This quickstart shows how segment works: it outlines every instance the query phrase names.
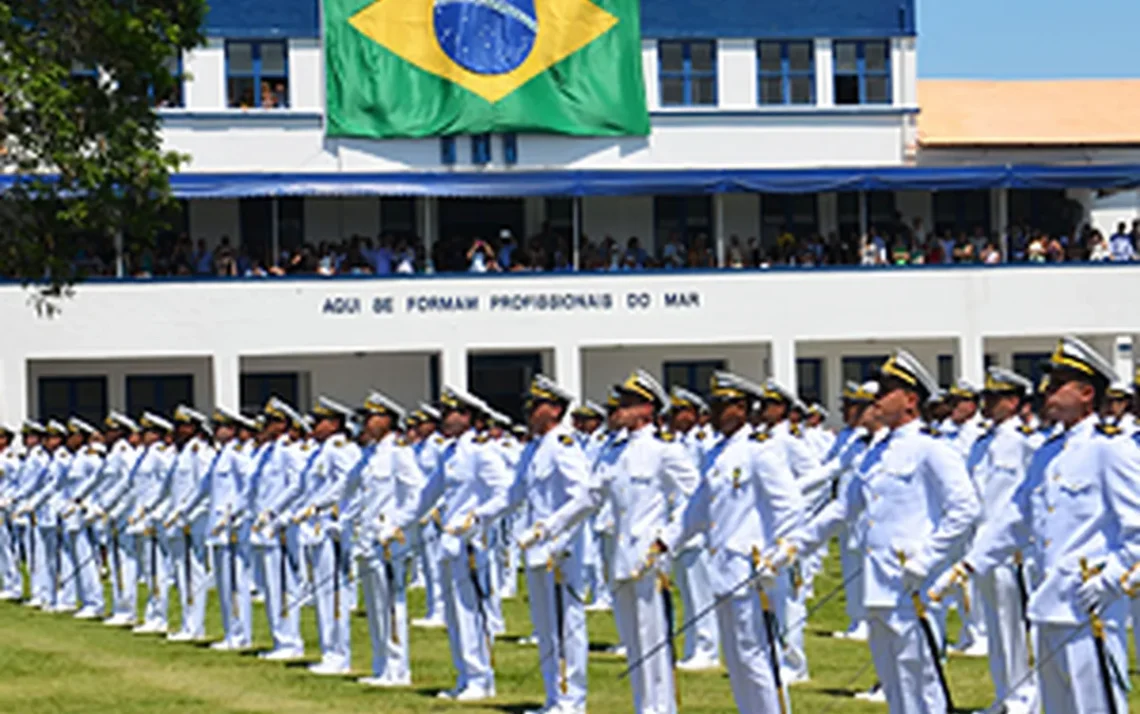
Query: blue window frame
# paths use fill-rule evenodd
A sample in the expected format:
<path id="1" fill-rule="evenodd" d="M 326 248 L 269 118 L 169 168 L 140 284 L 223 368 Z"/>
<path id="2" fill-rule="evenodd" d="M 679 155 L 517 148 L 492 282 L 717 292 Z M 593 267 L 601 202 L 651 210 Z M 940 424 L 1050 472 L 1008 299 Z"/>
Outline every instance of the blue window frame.
<path id="1" fill-rule="evenodd" d="M 892 104 L 890 49 L 889 41 L 883 40 L 868 41 L 836 41 L 833 46 L 834 56 L 834 101 L 836 105 Z"/>
<path id="2" fill-rule="evenodd" d="M 818 194 L 760 194 L 761 222 L 761 236 L 766 246 L 775 245 L 780 235 L 787 232 L 798 238 L 806 238 L 819 232 Z"/>
<path id="3" fill-rule="evenodd" d="M 485 133 L 471 136 L 471 153 L 472 163 L 478 165 L 490 164 L 492 157 L 491 138 L 490 134 Z"/>
<path id="4" fill-rule="evenodd" d="M 289 104 L 289 76 L 287 43 L 283 41 L 235 41 L 226 42 L 227 105 L 231 108 L 287 108 Z"/>
<path id="5" fill-rule="evenodd" d="M 876 376 L 888 357 L 884 356 L 871 356 L 843 357 L 841 363 L 842 373 L 844 381 L 853 381 L 861 384 Z"/>
<path id="6" fill-rule="evenodd" d="M 102 376 L 74 377 L 41 377 L 38 381 L 38 415 L 42 421 L 53 417 L 64 421 L 71 416 L 77 416 L 93 424 L 99 424 L 107 413 L 107 379 Z"/>
<path id="7" fill-rule="evenodd" d="M 807 402 L 816 401 L 823 401 L 822 396 L 825 392 L 822 359 L 818 358 L 797 358 L 797 390 L 800 397 Z"/>
<path id="8" fill-rule="evenodd" d="M 711 196 L 654 196 L 655 245 L 660 253 L 674 236 L 678 236 L 687 248 L 700 236 L 704 236 L 704 246 L 707 250 L 712 247 L 715 240 L 713 236 L 715 231 Z M 682 263 L 686 263 L 686 255 L 676 256 Z M 679 267 L 671 263 L 667 267 Z"/>
<path id="9" fill-rule="evenodd" d="M 950 387 L 956 381 L 955 366 L 955 355 L 938 355 L 938 380 L 939 386 L 945 389 Z"/>
<path id="10" fill-rule="evenodd" d="M 522 353 L 474 354 L 468 356 L 468 384 L 473 392 L 480 395 L 487 403 L 516 420 L 525 418 L 524 401 L 524 393 L 534 375 L 542 372 L 542 359 L 540 353 Z"/>
<path id="11" fill-rule="evenodd" d="M 933 193 L 934 230 L 940 235 L 950 232 L 971 232 L 979 226 L 988 234 L 990 227 L 991 206 L 989 189 L 963 191 L 938 191 Z"/>
<path id="12" fill-rule="evenodd" d="M 658 44 L 660 102 L 661 106 L 711 106 L 717 103 L 716 41 L 693 41 L 661 40 Z"/>
<path id="13" fill-rule="evenodd" d="M 711 375 L 715 372 L 726 368 L 725 360 L 691 360 L 689 361 L 667 361 L 663 363 L 664 387 L 671 390 L 673 386 L 680 386 L 707 397 L 709 392 Z"/>
<path id="14" fill-rule="evenodd" d="M 518 161 L 518 141 L 517 134 L 513 133 L 502 134 L 502 140 L 503 162 L 507 165 L 515 165 Z"/>
<path id="15" fill-rule="evenodd" d="M 450 136 L 440 137 L 440 160 L 442 165 L 452 166 L 456 163 L 457 157 L 455 137 Z"/>
<path id="16" fill-rule="evenodd" d="M 813 41 L 796 41 L 784 42 L 762 40 L 757 42 L 758 103 L 762 105 L 809 105 L 815 103 L 815 78 L 814 45 Z"/>
<path id="17" fill-rule="evenodd" d="M 258 412 L 271 396 L 276 396 L 291 404 L 300 404 L 299 375 L 295 372 L 284 372 L 280 373 L 253 373 L 241 375 L 240 389 L 242 410 L 248 412 Z"/>
<path id="18" fill-rule="evenodd" d="M 171 414 L 179 404 L 194 405 L 194 375 L 185 375 L 144 375 L 128 376 L 126 382 L 127 405 L 128 413 L 136 415 L 148 410 L 161 414 Z"/>

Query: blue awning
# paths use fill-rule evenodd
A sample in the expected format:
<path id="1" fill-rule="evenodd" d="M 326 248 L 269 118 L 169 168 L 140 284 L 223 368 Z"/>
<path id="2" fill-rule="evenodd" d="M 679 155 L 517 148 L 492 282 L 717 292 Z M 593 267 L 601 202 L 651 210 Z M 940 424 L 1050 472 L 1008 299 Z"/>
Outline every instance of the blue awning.
<path id="1" fill-rule="evenodd" d="M 176 196 L 188 199 L 303 196 L 380 196 L 384 195 L 452 197 L 601 196 L 733 193 L 801 193 L 910 190 L 945 191 L 1002 188 L 1025 189 L 1087 188 L 1101 191 L 1140 188 L 1140 164 L 1079 166 L 1051 165 L 728 170 L 530 171 L 353 173 L 187 173 L 171 176 L 172 188 Z M 0 177 L 0 192 L 15 181 L 14 176 Z"/>

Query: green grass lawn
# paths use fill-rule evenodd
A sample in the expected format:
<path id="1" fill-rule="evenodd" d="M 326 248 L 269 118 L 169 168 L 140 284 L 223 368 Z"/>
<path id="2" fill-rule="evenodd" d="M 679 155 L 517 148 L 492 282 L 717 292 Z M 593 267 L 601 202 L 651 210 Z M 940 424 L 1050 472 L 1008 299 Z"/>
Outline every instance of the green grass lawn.
<path id="1" fill-rule="evenodd" d="M 531 629 L 524 598 L 504 601 L 509 632 L 495 644 L 498 698 L 489 704 L 467 705 L 437 701 L 433 693 L 454 683 L 445 631 L 411 629 L 413 689 L 402 691 L 368 689 L 347 678 L 316 677 L 300 666 L 263 662 L 248 654 L 218 653 L 198 645 L 168 643 L 157 636 L 140 636 L 62 615 L 50 615 L 9 603 L 0 603 L 0 712 L 58 712 L 126 714 L 256 712 L 279 714 L 339 713 L 519 712 L 542 703 L 537 649 L 514 644 Z M 812 681 L 792 688 L 793 710 L 812 713 L 887 712 L 884 706 L 853 701 L 851 694 L 870 685 L 875 680 L 867 645 L 834 640 L 830 632 L 846 627 L 841 595 L 828 602 L 810 620 L 807 639 Z M 610 613 L 589 614 L 591 654 L 589 673 L 589 707 L 592 714 L 633 711 L 628 684 L 619 678 L 625 661 L 600 651 L 618 640 Z M 735 711 L 725 673 L 681 674 L 682 711 L 696 714 Z M 990 705 L 992 692 L 985 660 L 953 657 L 948 670 L 958 709 L 969 711 Z M 366 621 L 353 618 L 354 677 L 369 674 L 370 652 Z M 820 598 L 839 582 L 837 559 L 833 555 L 815 585 Z M 302 622 L 309 654 L 317 658 L 317 637 L 312 609 L 306 607 Z M 263 610 L 255 605 L 255 644 L 263 648 L 270 642 Z M 215 599 L 209 606 L 208 633 L 221 636 L 220 617 Z M 410 617 L 424 613 L 423 590 L 410 592 Z M 177 612 L 171 612 L 171 623 L 180 622 Z M 1140 705 L 1140 696 L 1133 694 L 1132 702 Z"/>

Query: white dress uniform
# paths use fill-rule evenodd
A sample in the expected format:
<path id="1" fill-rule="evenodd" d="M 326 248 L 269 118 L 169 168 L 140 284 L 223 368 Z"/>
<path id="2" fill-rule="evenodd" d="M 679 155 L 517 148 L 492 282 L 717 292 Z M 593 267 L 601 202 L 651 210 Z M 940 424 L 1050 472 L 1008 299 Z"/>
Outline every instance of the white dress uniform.
<path id="1" fill-rule="evenodd" d="M 584 581 L 583 560 L 587 536 L 581 524 L 552 541 L 534 545 L 523 551 L 531 618 L 538 639 L 539 661 L 545 692 L 544 713 L 583 714 L 586 706 L 588 641 L 583 586 Z M 509 495 L 511 508 L 522 506 L 518 514 L 523 541 L 551 517 L 558 508 L 568 502 L 587 503 L 591 477 L 585 454 L 569 428 L 559 423 L 545 434 L 535 435 L 523 450 Z M 530 398 L 569 404 L 573 396 L 543 375 L 537 375 L 531 383 Z"/>
<path id="2" fill-rule="evenodd" d="M 46 592 L 43 597 L 42 607 L 48 611 L 66 612 L 76 609 L 76 600 L 73 579 L 65 569 L 68 563 L 63 557 L 63 528 L 62 511 L 65 506 L 62 500 L 62 485 L 72 458 L 71 452 L 61 445 L 51 455 L 43 487 L 31 498 L 44 547 L 47 570 Z M 52 419 L 47 426 L 48 432 L 66 436 L 66 427 Z"/>
<path id="3" fill-rule="evenodd" d="M 138 552 L 137 558 L 148 588 L 148 596 L 144 611 L 143 623 L 133 630 L 141 634 L 155 634 L 166 633 L 168 627 L 167 618 L 170 562 L 166 539 L 160 536 L 154 513 L 163 496 L 163 490 L 174 462 L 176 450 L 161 441 L 157 441 L 144 448 L 135 473 L 135 487 L 134 512 L 129 518 L 128 530 L 133 535 Z M 168 434 L 174 428 L 167 420 L 151 413 L 144 413 L 139 424 L 145 430 Z"/>
<path id="4" fill-rule="evenodd" d="M 255 557 L 262 560 L 266 579 L 265 609 L 274 646 L 271 651 L 262 655 L 264 659 L 284 660 L 301 658 L 305 652 L 300 633 L 299 576 L 300 563 L 295 537 L 290 537 L 287 518 L 282 518 L 283 506 L 296 496 L 301 487 L 301 471 L 304 466 L 299 449 L 286 433 L 273 440 L 265 442 L 253 456 L 254 465 L 250 481 L 247 513 L 253 521 L 249 536 Z M 302 423 L 302 419 L 291 406 L 274 397 L 265 407 L 266 417 L 273 419 L 283 419 L 294 424 Z"/>
<path id="5" fill-rule="evenodd" d="M 557 538 L 605 503 L 611 503 L 615 541 L 612 570 L 617 625 L 630 662 L 641 662 L 629 675 L 636 714 L 675 714 L 677 708 L 670 647 L 658 647 L 670 638 L 672 630 L 666 612 L 669 593 L 664 573 L 668 567 L 667 558 L 659 558 L 654 545 L 678 542 L 682 519 L 670 520 L 669 498 L 672 493 L 676 510 L 682 513 L 698 484 L 699 475 L 686 449 L 669 434 L 659 434 L 651 423 L 630 432 L 602 454 L 585 500 L 570 501 L 552 515 L 546 529 L 550 538 Z M 659 409 L 669 399 L 651 376 L 639 370 L 623 383 L 622 390 L 656 402 Z"/>
<path id="6" fill-rule="evenodd" d="M 204 514 L 188 512 L 187 507 L 206 479 L 218 452 L 202 435 L 196 435 L 183 444 L 176 457 L 164 493 L 165 507 L 161 510 L 160 523 L 164 527 L 171 568 L 178 586 L 182 618 L 180 631 L 167 635 L 171 641 L 197 641 L 205 638 L 205 612 L 209 585 L 206 569 L 206 525 Z M 175 412 L 175 422 L 193 423 L 204 429 L 206 422 L 205 415 L 181 405 Z"/>
<path id="7" fill-rule="evenodd" d="M 42 443 L 38 443 L 26 450 L 17 475 L 17 483 L 11 495 L 17 528 L 23 539 L 29 579 L 29 600 L 24 604 L 35 607 L 40 606 L 47 594 L 48 584 L 46 549 L 31 500 L 37 493 L 45 487 L 50 457 Z M 35 434 L 42 437 L 46 432 L 45 426 L 28 419 L 21 427 L 22 434 Z"/>
<path id="8" fill-rule="evenodd" d="M 495 529 L 500 551 L 499 556 L 493 560 L 494 564 L 492 571 L 494 579 L 493 590 L 499 594 L 497 600 L 514 598 L 518 594 L 519 552 L 515 535 L 517 530 L 514 515 L 509 513 L 499 521 L 499 527 Z M 524 445 L 510 433 L 505 428 L 499 438 L 494 441 L 502 454 L 510 473 L 515 474 Z M 501 631 L 505 631 L 505 622 L 499 622 L 503 627 Z M 501 621 L 501 602 L 499 615 Z"/>
<path id="9" fill-rule="evenodd" d="M 591 516 L 585 527 L 584 536 L 585 540 L 583 561 L 584 573 L 584 588 L 589 591 L 590 603 L 587 607 L 587 611 L 608 611 L 612 609 L 612 596 L 610 590 L 606 565 L 608 556 L 604 545 L 607 531 L 599 526 L 597 514 Z M 592 473 L 602 451 L 609 444 L 613 437 L 605 427 L 600 427 L 591 434 L 583 434 L 579 443 L 585 455 L 588 469 Z"/>
<path id="10" fill-rule="evenodd" d="M 359 559 L 365 606 L 372 649 L 372 677 L 360 681 L 373 686 L 408 686 L 411 682 L 405 575 L 408 545 L 398 541 L 397 534 L 412 532 L 426 478 L 417 462 L 415 452 L 404 438 L 393 432 L 365 449 L 363 469 L 359 473 L 361 494 L 355 555 Z M 403 411 L 386 397 L 373 393 L 365 403 L 365 412 L 392 414 L 395 422 L 399 423 Z"/>
<path id="11" fill-rule="evenodd" d="M 858 472 L 845 490 L 810 522 L 805 530 L 804 549 L 817 548 L 841 522 L 855 523 L 865 512 L 865 552 L 862 565 L 864 602 L 870 627 L 870 642 L 874 664 L 892 714 L 924 714 L 947 711 L 947 703 L 940 682 L 940 653 L 930 647 L 931 624 L 920 609 L 918 590 L 906 591 L 912 581 L 925 581 L 946 566 L 948 558 L 964 540 L 980 513 L 979 502 L 962 460 L 944 443 L 925 434 L 916 419 L 891 431 L 870 447 L 858 462 Z M 915 358 L 901 350 L 882 367 L 883 375 L 904 382 L 918 391 L 934 392 L 937 384 Z"/>
<path id="12" fill-rule="evenodd" d="M 241 531 L 253 461 L 250 450 L 234 437 L 219 445 L 211 466 L 198 491 L 184 507 L 190 521 L 195 522 L 204 515 L 206 543 L 213 553 L 214 577 L 221 612 L 224 638 L 210 647 L 216 650 L 229 650 L 250 647 L 252 640 L 250 573 L 251 555 L 247 538 L 243 539 Z M 244 416 L 219 407 L 214 414 L 215 425 L 240 423 Z"/>
<path id="13" fill-rule="evenodd" d="M 135 479 L 137 467 L 141 462 L 142 449 L 133 447 L 126 437 L 117 440 L 110 447 L 104 467 L 105 479 L 104 487 L 94 498 L 105 517 L 108 531 L 108 553 L 112 599 L 111 616 L 104 622 L 110 626 L 134 626 L 137 618 L 137 598 L 139 574 L 136 539 L 129 531 L 127 519 L 134 509 Z M 139 431 L 138 425 L 127 417 L 113 411 L 107 418 L 107 427 L 135 433 Z"/>
<path id="14" fill-rule="evenodd" d="M 1140 450 L 1112 427 L 1098 429 L 1100 418 L 1092 414 L 1052 436 L 1034 455 L 1024 480 L 1015 493 L 1011 504 L 986 524 L 955 574 L 984 576 L 1008 562 L 1018 548 L 1032 549 L 1040 569 L 1040 582 L 1029 597 L 1028 617 L 1036 627 L 1041 701 L 1047 714 L 1063 714 L 1108 711 L 1109 698 L 1115 701 L 1115 712 L 1127 712 L 1127 662 L 1125 624 L 1129 608 L 1123 590 L 1140 557 Z M 1065 337 L 1050 361 L 1054 370 L 1064 370 L 1107 382 L 1113 378 L 1114 368 L 1080 340 Z M 1090 627 L 1089 605 L 1097 610 L 1096 622 Z M 948 585 L 944 577 L 935 590 Z"/>
<path id="15" fill-rule="evenodd" d="M 512 518 L 509 511 L 493 524 L 486 525 L 485 537 L 488 554 L 485 577 L 488 582 L 488 611 L 493 635 L 498 636 L 505 632 L 505 622 L 502 612 L 502 599 L 504 595 L 504 586 L 509 568 L 509 551 L 515 550 L 515 539 L 510 537 L 511 523 Z M 488 431 L 484 436 L 490 448 L 502 458 L 506 472 L 513 476 L 518 462 L 521 446 L 509 432 L 504 431 L 500 437 L 496 438 Z M 493 412 L 491 419 L 496 424 L 509 426 L 511 419 L 497 412 Z M 517 589 L 517 556 L 512 579 L 512 589 Z"/>
<path id="16" fill-rule="evenodd" d="M 64 524 L 63 543 L 64 570 L 67 581 L 64 588 L 69 600 L 72 588 L 80 607 L 75 616 L 80 619 L 98 619 L 105 609 L 103 586 L 99 576 L 99 541 L 93 524 L 86 519 L 82 504 L 100 484 L 106 448 L 101 442 L 81 446 L 73 456 L 61 484 L 61 516 Z M 87 436 L 95 433 L 95 428 L 74 416 L 69 422 L 69 429 Z"/>
<path id="17" fill-rule="evenodd" d="M 347 592 L 357 586 L 351 577 L 351 529 L 342 529 L 339 517 L 351 473 L 361 462 L 360 447 L 343 434 L 333 434 L 319 443 L 304 470 L 305 492 L 292 507 L 294 519 L 300 521 L 299 535 L 309 566 L 309 577 L 315 600 L 319 641 L 322 659 L 309 670 L 319 674 L 339 674 L 348 672 L 351 665 L 350 603 Z M 322 395 L 312 413 L 319 418 L 338 417 L 346 421 L 352 417 L 352 410 Z"/>
<path id="18" fill-rule="evenodd" d="M 15 446 L 10 445 L 0 453 L 0 600 L 18 600 L 22 598 L 23 585 L 19 561 L 19 536 L 14 517 L 13 496 L 19 485 L 18 481 L 21 462 Z"/>
<path id="19" fill-rule="evenodd" d="M 421 496 L 420 511 L 426 511 L 434 506 L 441 524 L 440 549 L 442 559 L 441 578 L 449 642 L 457 678 L 454 690 L 439 693 L 441 697 L 469 701 L 487 698 L 495 695 L 495 678 L 491 663 L 492 632 L 488 609 L 489 585 L 486 577 L 489 555 L 484 540 L 484 526 L 495 521 L 505 510 L 511 478 L 501 457 L 484 438 L 470 430 L 445 443 L 437 471 L 429 477 Z M 476 397 L 448 388 L 441 399 L 446 408 L 463 408 L 485 413 L 488 407 Z"/>
<path id="20" fill-rule="evenodd" d="M 413 627 L 444 627 L 444 609 L 442 597 L 442 582 L 441 577 L 442 555 L 440 551 L 440 521 L 430 519 L 425 523 L 417 523 L 415 532 L 418 536 L 421 568 L 423 575 L 425 590 L 426 610 L 425 617 L 412 620 Z M 440 456 L 446 440 L 438 434 L 433 434 L 412 446 L 418 464 L 425 477 L 436 473 Z M 421 405 L 420 411 L 424 411 L 425 405 Z M 438 413 L 434 418 L 438 422 Z"/>
<path id="21" fill-rule="evenodd" d="M 715 612 L 712 607 L 714 595 L 711 586 L 710 559 L 706 549 L 706 536 L 702 533 L 697 533 L 678 546 L 673 556 L 673 572 L 684 613 L 708 612 L 694 623 L 685 634 L 679 668 L 696 670 L 713 669 L 719 666 L 720 641 Z M 693 461 L 694 468 L 700 472 L 708 439 L 704 430 L 699 426 L 694 426 L 688 433 L 676 435 Z M 680 518 L 680 511 L 675 511 L 671 517 Z"/>
<path id="22" fill-rule="evenodd" d="M 705 454 L 701 482 L 684 512 L 682 540 L 693 532 L 706 532 L 709 559 L 710 588 L 716 599 L 716 618 L 735 702 L 740 712 L 788 712 L 788 692 L 778 690 L 776 676 L 780 663 L 776 641 L 770 638 L 778 628 L 767 592 L 755 580 L 759 555 L 782 551 L 782 557 L 790 557 L 790 543 L 796 539 L 804 517 L 803 498 L 779 443 L 745 423 L 737 431 L 718 440 Z M 762 388 L 730 373 L 719 372 L 713 375 L 712 396 L 716 399 L 751 401 L 762 396 Z M 774 584 L 775 572 L 770 572 L 770 582 Z"/>

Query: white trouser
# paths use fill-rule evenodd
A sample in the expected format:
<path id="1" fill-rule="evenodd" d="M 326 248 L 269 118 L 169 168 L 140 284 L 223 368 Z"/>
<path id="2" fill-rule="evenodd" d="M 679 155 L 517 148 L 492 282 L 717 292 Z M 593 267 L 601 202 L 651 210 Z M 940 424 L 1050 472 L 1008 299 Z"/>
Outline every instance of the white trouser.
<path id="1" fill-rule="evenodd" d="M 305 547 L 312 580 L 310 587 L 314 596 L 320 648 L 323 661 L 339 666 L 351 664 L 351 647 L 350 626 L 351 604 L 348 594 L 349 588 L 354 586 L 349 580 L 348 550 L 341 548 L 339 558 L 337 552 L 338 541 L 327 535 L 318 544 Z"/>
<path id="2" fill-rule="evenodd" d="M 425 588 L 426 604 L 427 608 L 425 617 L 429 619 L 442 619 L 444 612 L 442 593 L 442 554 L 440 550 L 439 529 L 434 523 L 429 523 L 420 529 L 422 544 L 420 555 Z"/>
<path id="3" fill-rule="evenodd" d="M 297 598 L 300 592 L 297 574 L 294 567 L 298 561 L 295 557 L 295 553 L 290 545 L 288 554 L 280 544 L 256 546 L 264 565 L 265 579 L 265 609 L 274 645 L 274 650 L 287 650 L 300 653 L 305 649 L 300 634 L 300 603 Z"/>
<path id="4" fill-rule="evenodd" d="M 19 571 L 18 550 L 19 537 L 15 526 L 7 513 L 0 513 L 0 592 L 17 596 L 22 594 L 22 579 Z"/>
<path id="5" fill-rule="evenodd" d="M 774 600 L 778 620 L 782 625 L 784 632 L 784 645 L 782 649 L 782 666 L 801 677 L 805 678 L 809 676 L 808 663 L 804 644 L 807 612 L 806 601 L 806 588 L 797 586 L 796 572 L 794 566 L 779 578 Z"/>
<path id="6" fill-rule="evenodd" d="M 995 690 L 996 700 L 1000 702 L 1011 696 L 1015 696 L 1029 704 L 1036 701 L 1036 679 L 1030 675 L 1029 650 L 1020 590 L 1017 581 L 1017 569 L 1009 566 L 1000 566 L 985 576 L 977 578 L 978 590 L 982 597 L 982 602 L 975 604 L 983 609 L 988 637 L 988 654 L 990 671 Z M 1010 690 L 1015 685 L 1018 690 L 1011 695 Z"/>
<path id="7" fill-rule="evenodd" d="M 716 618 L 734 700 L 740 712 L 763 714 L 780 712 L 778 695 L 773 670 L 772 648 L 758 593 L 752 587 L 728 597 L 722 597 L 717 601 Z M 785 683 L 784 699 L 790 709 L 790 701 Z M 774 621 L 771 626 L 778 631 L 779 623 Z"/>
<path id="8" fill-rule="evenodd" d="M 1069 626 L 1038 624 L 1036 628 L 1038 639 L 1039 680 L 1041 684 L 1041 698 L 1045 714 L 1106 714 L 1109 710 L 1106 690 L 1091 629 L 1086 623 L 1082 625 L 1079 632 Z M 1127 676 L 1126 634 L 1113 627 L 1106 630 L 1105 645 L 1107 654 L 1114 664 L 1113 668 L 1123 676 Z M 1116 676 L 1112 676 L 1112 693 L 1116 701 L 1115 711 L 1121 714 L 1128 712 L 1127 693 Z"/>
<path id="9" fill-rule="evenodd" d="M 28 554 L 31 584 L 31 593 L 33 598 L 45 604 L 50 604 L 53 591 L 51 562 L 54 558 L 54 528 L 45 528 L 38 526 L 32 526 L 28 528 L 29 538 L 29 554 Z"/>
<path id="10" fill-rule="evenodd" d="M 213 546 L 214 579 L 218 595 L 225 641 L 235 647 L 247 647 L 252 643 L 251 622 L 252 597 L 249 584 L 250 576 L 250 553 L 248 545 L 241 543 L 232 543 Z"/>
<path id="11" fill-rule="evenodd" d="M 590 591 L 592 603 L 610 606 L 612 599 L 607 578 L 607 560 L 604 551 L 602 534 L 588 529 L 584 538 L 584 550 L 588 552 L 584 559 L 584 586 Z"/>
<path id="12" fill-rule="evenodd" d="M 863 565 L 863 556 L 857 547 L 851 547 L 848 542 L 849 538 L 846 529 L 842 529 L 839 536 L 839 546 L 841 569 L 844 584 L 845 596 L 845 610 L 852 630 L 865 620 L 865 613 L 863 605 L 863 580 L 861 576 Z"/>
<path id="13" fill-rule="evenodd" d="M 92 527 L 84 527 L 77 531 L 71 531 L 66 534 L 65 558 L 68 562 L 65 568 L 68 572 L 68 576 L 76 590 L 76 597 L 81 607 L 101 612 L 105 609 L 104 592 L 100 578 L 99 543 Z"/>
<path id="14" fill-rule="evenodd" d="M 670 636 L 665 616 L 663 594 L 658 586 L 657 574 L 649 571 L 636 581 L 619 581 L 614 585 L 615 613 L 621 639 L 627 650 L 627 661 L 641 663 L 630 672 L 629 678 L 633 693 L 634 711 L 638 714 L 676 714 L 676 692 L 669 645 L 661 646 Z"/>
<path id="15" fill-rule="evenodd" d="M 559 706 L 584 710 L 586 706 L 588 642 L 584 604 L 581 600 L 582 585 L 581 568 L 577 563 L 564 562 L 561 567 L 562 583 L 555 583 L 555 575 L 543 566 L 527 568 L 526 575 L 531 617 L 538 638 L 539 660 L 545 691 L 545 707 L 552 708 Z M 562 691 L 563 681 L 567 691 Z M 561 598 L 561 613 L 558 607 Z"/>
<path id="16" fill-rule="evenodd" d="M 442 581 L 445 616 L 453 664 L 457 673 L 457 689 L 462 690 L 470 686 L 477 687 L 489 691 L 494 691 L 495 679 L 490 660 L 490 650 L 493 640 L 490 623 L 485 615 L 490 603 L 481 602 L 476 593 L 474 578 L 480 578 L 479 586 L 486 600 L 487 595 L 486 568 L 486 553 L 481 551 L 476 554 L 474 574 L 466 556 L 448 557 L 442 563 Z"/>
<path id="17" fill-rule="evenodd" d="M 690 548 L 679 553 L 673 561 L 673 571 L 680 597 L 684 614 L 687 621 L 702 612 L 707 613 L 689 627 L 685 635 L 682 656 L 683 661 L 698 657 L 714 660 L 719 659 L 719 641 L 716 617 L 712 607 L 714 599 L 710 584 L 707 551 L 703 548 Z"/>
<path id="18" fill-rule="evenodd" d="M 138 555 L 135 535 L 112 530 L 108 546 L 108 555 L 110 562 L 110 576 L 112 595 L 112 615 L 124 618 L 134 621 L 137 616 L 138 570 Z"/>
<path id="19" fill-rule="evenodd" d="M 376 546 L 368 555 L 359 559 L 364 602 L 372 650 L 372 672 L 375 677 L 402 681 L 410 678 L 410 668 L 404 560 L 400 557 L 385 561 L 382 548 Z"/>
<path id="20" fill-rule="evenodd" d="M 936 653 L 932 652 L 922 626 L 913 613 L 899 610 L 871 607 L 867 612 L 870 628 L 869 637 L 873 660 L 891 714 L 927 714 L 946 711 L 947 706 L 938 675 Z M 938 650 L 942 650 L 942 643 L 938 642 Z M 936 630 L 935 637 L 940 637 Z"/>
<path id="21" fill-rule="evenodd" d="M 973 605 L 981 601 L 981 594 L 978 589 L 977 579 L 970 579 L 967 586 L 971 605 L 967 611 L 965 604 L 961 598 L 961 589 L 953 590 L 958 603 L 958 610 L 961 620 L 961 624 L 957 641 L 957 646 L 961 648 L 973 644 L 979 640 L 983 640 L 987 638 L 986 622 L 983 608 Z"/>
<path id="22" fill-rule="evenodd" d="M 503 525 L 502 546 L 504 551 L 500 555 L 502 571 L 499 582 L 501 598 L 511 599 L 517 595 L 520 551 L 517 544 L 517 539 L 512 536 L 512 531 L 514 519 L 504 519 Z"/>
<path id="23" fill-rule="evenodd" d="M 139 560 L 145 564 L 144 576 L 148 586 L 148 596 L 145 608 L 144 623 L 161 625 L 163 629 L 167 627 L 167 618 L 169 587 L 169 556 L 166 539 L 155 535 L 146 535 L 135 540 L 140 553 Z"/>
<path id="24" fill-rule="evenodd" d="M 487 596 L 487 614 L 489 619 L 492 635 L 502 634 L 505 630 L 505 621 L 502 614 L 501 597 L 501 562 L 502 546 L 498 528 L 493 526 L 488 532 L 487 547 L 483 549 L 486 557 L 480 561 L 480 569 L 484 572 L 483 581 L 487 584 L 484 590 Z"/>
<path id="25" fill-rule="evenodd" d="M 77 591 L 74 572 L 75 563 L 73 549 L 74 541 L 73 534 L 58 528 L 44 529 L 44 539 L 45 549 L 48 553 L 49 587 L 48 605 L 59 607 L 77 607 Z"/>
<path id="26" fill-rule="evenodd" d="M 168 539 L 168 547 L 178 589 L 182 616 L 181 632 L 197 639 L 205 638 L 205 612 L 209 586 L 205 564 L 205 546 L 200 533 L 193 529 L 189 533 L 180 530 L 177 534 Z"/>

